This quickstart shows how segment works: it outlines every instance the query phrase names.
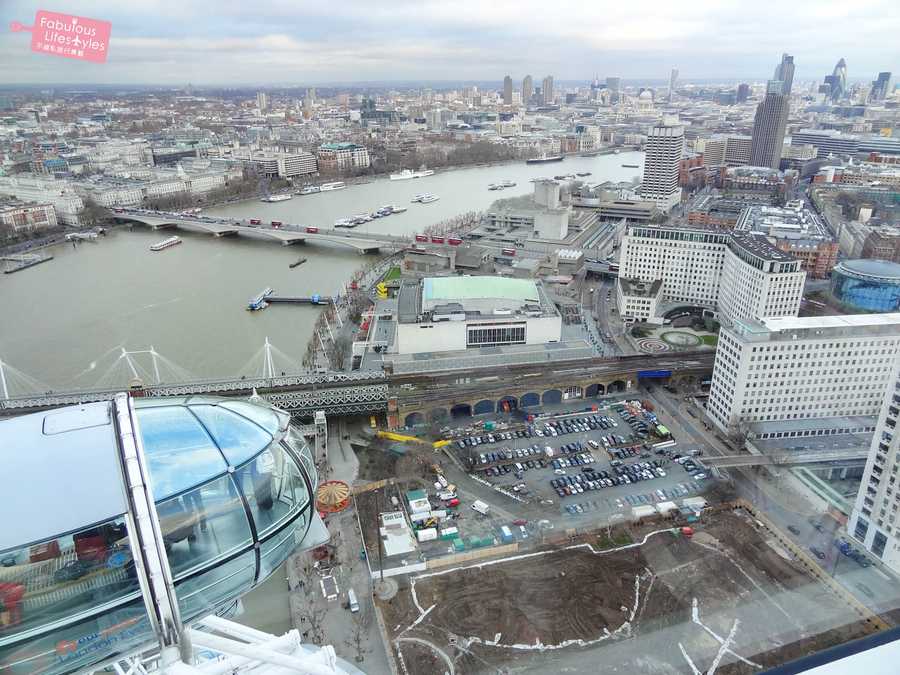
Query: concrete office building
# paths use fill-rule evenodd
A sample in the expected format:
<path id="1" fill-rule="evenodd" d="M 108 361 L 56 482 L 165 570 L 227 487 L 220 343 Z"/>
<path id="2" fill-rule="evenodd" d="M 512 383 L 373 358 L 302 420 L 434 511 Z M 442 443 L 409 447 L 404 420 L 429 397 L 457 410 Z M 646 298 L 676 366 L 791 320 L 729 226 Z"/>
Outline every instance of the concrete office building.
<path id="1" fill-rule="evenodd" d="M 652 303 L 630 298 L 629 288 L 620 282 L 617 293 L 620 314 L 625 318 L 651 320 L 667 309 L 680 305 L 699 306 L 718 313 L 726 322 L 745 317 L 795 316 L 799 308 L 805 274 L 801 269 L 799 261 L 775 248 L 763 237 L 716 228 L 689 226 L 642 226 L 630 226 L 621 240 L 619 278 L 638 290 L 637 298 L 641 298 L 646 286 L 660 280 L 659 297 Z M 641 309 L 640 313 L 631 313 L 635 308 Z"/>
<path id="2" fill-rule="evenodd" d="M 532 75 L 526 75 L 523 80 L 522 89 L 522 101 L 524 105 L 527 105 L 530 101 L 534 93 L 533 80 Z"/>
<path id="3" fill-rule="evenodd" d="M 900 313 L 862 315 L 741 319 L 720 331 L 708 403 L 708 414 L 717 427 L 728 432 L 749 423 L 836 417 L 877 415 L 890 380 L 892 368 L 900 351 Z"/>
<path id="4" fill-rule="evenodd" d="M 503 88 L 503 101 L 504 105 L 512 105 L 513 101 L 513 87 L 512 80 L 511 76 L 508 75 L 504 77 Z"/>
<path id="5" fill-rule="evenodd" d="M 542 93 L 543 101 L 546 104 L 553 103 L 554 99 L 554 90 L 553 77 L 549 75 L 543 79 Z"/>
<path id="6" fill-rule="evenodd" d="M 393 351 L 400 354 L 455 351 L 475 348 L 511 345 L 558 343 L 561 339 L 562 319 L 555 306 L 545 295 L 542 287 L 535 280 L 488 276 L 462 277 L 430 277 L 417 282 L 402 282 L 398 296 L 396 335 Z"/>
<path id="7" fill-rule="evenodd" d="M 684 147 L 684 127 L 680 125 L 672 125 L 664 123 L 651 127 L 645 148 L 645 158 L 641 188 L 641 195 L 643 199 L 654 202 L 660 211 L 667 212 L 681 202 L 681 189 L 679 185 L 679 169 Z"/>
<path id="8" fill-rule="evenodd" d="M 801 268 L 801 262 L 794 257 L 775 248 L 764 237 L 747 233 L 734 233 L 729 239 L 724 258 L 718 303 L 719 316 L 723 323 L 731 323 L 737 319 L 751 317 L 783 317 L 796 316 L 800 307 L 806 274 Z"/>
<path id="9" fill-rule="evenodd" d="M 783 82 L 775 80 L 768 83 L 767 93 L 762 101 L 758 104 L 755 115 L 751 143 L 750 164 L 754 166 L 769 167 L 777 170 L 780 165 L 782 148 L 789 111 L 789 97 L 782 93 Z"/>
<path id="10" fill-rule="evenodd" d="M 560 183 L 552 180 L 535 181 L 533 196 L 524 196 L 501 200 L 493 204 L 486 216 L 487 227 L 504 229 L 525 228 L 529 230 L 528 236 L 539 239 L 562 240 L 567 236 L 571 214 L 571 208 L 560 200 Z"/>
<path id="11" fill-rule="evenodd" d="M 260 112 L 265 112 L 268 108 L 268 95 L 264 92 L 261 91 L 256 94 L 257 106 Z"/>
<path id="12" fill-rule="evenodd" d="M 716 307 L 728 233 L 723 230 L 712 228 L 640 225 L 628 227 L 620 245 L 620 278 L 650 283 L 656 280 L 662 280 L 662 296 L 666 301 L 706 307 L 712 309 Z"/>
<path id="13" fill-rule="evenodd" d="M 704 166 L 710 167 L 725 166 L 733 167 L 746 165 L 750 163 L 750 154 L 752 140 L 750 136 L 736 135 L 719 135 L 705 140 L 702 150 Z"/>
<path id="14" fill-rule="evenodd" d="M 280 177 L 289 178 L 299 176 L 314 174 L 318 171 L 316 156 L 311 153 L 302 151 L 294 154 L 288 154 L 280 153 L 276 156 L 277 164 L 277 172 Z"/>
<path id="15" fill-rule="evenodd" d="M 848 534 L 895 572 L 900 572 L 900 528 L 897 521 L 900 508 L 900 495 L 896 483 L 897 476 L 900 471 L 900 435 L 896 431 L 900 409 L 900 359 L 894 359 L 882 399 L 881 407 L 858 494 L 847 525 Z"/>

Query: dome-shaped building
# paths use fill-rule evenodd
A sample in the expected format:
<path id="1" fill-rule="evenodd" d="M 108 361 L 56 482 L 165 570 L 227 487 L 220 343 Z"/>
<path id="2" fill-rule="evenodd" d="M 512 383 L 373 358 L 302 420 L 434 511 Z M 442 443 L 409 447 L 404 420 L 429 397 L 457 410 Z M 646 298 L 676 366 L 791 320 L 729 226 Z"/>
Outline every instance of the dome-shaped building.
<path id="1" fill-rule="evenodd" d="M 122 393 L 113 400 L 36 413 L 0 422 L 0 455 L 7 477 L 0 519 L 0 673 L 69 673 L 164 639 L 173 629 L 222 609 L 269 576 L 296 549 L 315 547 L 328 539 L 327 531 L 312 505 L 318 480 L 310 449 L 284 412 L 265 405 L 212 397 L 168 398 L 130 398 Z"/>

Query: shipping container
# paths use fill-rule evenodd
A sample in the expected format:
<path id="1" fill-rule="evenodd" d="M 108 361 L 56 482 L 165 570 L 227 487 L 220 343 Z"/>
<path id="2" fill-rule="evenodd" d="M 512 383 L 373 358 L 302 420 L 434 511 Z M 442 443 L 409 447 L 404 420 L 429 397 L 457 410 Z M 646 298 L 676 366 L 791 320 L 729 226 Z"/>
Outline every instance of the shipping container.
<path id="1" fill-rule="evenodd" d="M 504 543 L 511 543 L 514 541 L 512 532 L 508 526 L 504 525 L 500 527 L 501 535 L 501 541 Z"/>

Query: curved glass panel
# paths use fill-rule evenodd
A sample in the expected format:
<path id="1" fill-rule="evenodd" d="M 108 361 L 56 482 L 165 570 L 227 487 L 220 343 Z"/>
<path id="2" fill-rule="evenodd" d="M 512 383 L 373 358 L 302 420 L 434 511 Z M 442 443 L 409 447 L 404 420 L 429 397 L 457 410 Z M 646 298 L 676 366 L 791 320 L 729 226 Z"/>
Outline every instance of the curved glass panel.
<path id="1" fill-rule="evenodd" d="M 218 607 L 237 598 L 253 586 L 256 572 L 256 557 L 254 551 L 249 551 L 226 563 L 217 565 L 207 571 L 176 584 L 176 591 L 183 620 L 188 621 L 209 613 Z"/>
<path id="2" fill-rule="evenodd" d="M 15 640 L 16 635 L 97 607 L 139 590 L 136 574 L 123 517 L 109 522 L 33 545 L 0 553 L 0 645 Z"/>
<path id="3" fill-rule="evenodd" d="M 220 403 L 221 407 L 231 410 L 255 422 L 266 430 L 274 437 L 286 424 L 276 413 L 275 409 L 262 405 L 233 400 L 227 400 Z"/>
<path id="4" fill-rule="evenodd" d="M 831 291 L 838 300 L 857 308 L 877 312 L 892 312 L 900 308 L 900 286 L 895 282 L 886 280 L 882 281 L 874 279 L 861 279 L 835 270 L 832 274 Z"/>
<path id="5" fill-rule="evenodd" d="M 69 673 L 119 654 L 125 654 L 143 644 L 152 643 L 155 639 L 143 600 L 139 599 L 71 625 L 55 630 L 36 639 L 8 647 L 0 647 L 0 672 L 16 675 L 55 675 L 59 673 Z"/>
<path id="6" fill-rule="evenodd" d="M 284 440 L 300 459 L 302 465 L 306 472 L 314 492 L 318 484 L 317 470 L 314 463 L 311 449 L 306 440 L 294 426 L 288 428 L 288 433 Z"/>
<path id="7" fill-rule="evenodd" d="M 260 571 L 259 576 L 260 580 L 264 579 L 274 572 L 290 555 L 307 531 L 309 522 L 304 512 L 292 525 L 262 543 L 260 558 Z"/>
<path id="8" fill-rule="evenodd" d="M 149 466 L 154 498 L 159 499 L 187 489 L 212 476 L 220 475 L 226 471 L 227 465 L 209 436 L 198 421 L 187 408 L 180 406 L 142 408 L 137 410 L 140 432 Z"/>
<path id="9" fill-rule="evenodd" d="M 276 527 L 309 503 L 310 497 L 306 483 L 299 468 L 287 452 L 278 443 L 274 443 L 257 457 L 238 468 L 234 473 L 234 479 L 247 501 L 256 526 L 258 536 L 262 537 L 267 532 Z"/>
<path id="10" fill-rule="evenodd" d="M 156 508 L 165 545 L 173 575 L 176 579 L 192 569 L 233 553 L 241 548 L 253 544 L 252 536 L 243 503 L 230 477 L 226 475 L 179 496 L 156 503 Z"/>
<path id="11" fill-rule="evenodd" d="M 200 420 L 214 440 L 230 465 L 236 466 L 256 455 L 272 441 L 272 435 L 254 423 L 249 423 L 247 419 L 221 406 L 205 405 L 193 405 L 189 408 Z"/>

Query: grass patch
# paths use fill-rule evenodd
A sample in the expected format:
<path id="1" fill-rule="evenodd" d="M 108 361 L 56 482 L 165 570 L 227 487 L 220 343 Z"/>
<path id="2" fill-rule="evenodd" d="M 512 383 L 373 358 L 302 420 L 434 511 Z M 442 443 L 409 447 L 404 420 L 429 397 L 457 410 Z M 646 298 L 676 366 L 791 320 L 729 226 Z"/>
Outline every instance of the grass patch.
<path id="1" fill-rule="evenodd" d="M 702 339 L 703 344 L 711 346 L 716 346 L 718 341 L 718 335 L 705 335 L 701 337 L 701 341 Z"/>
<path id="2" fill-rule="evenodd" d="M 601 549 L 608 549 L 626 545 L 632 543 L 631 537 L 625 532 L 614 532 L 611 538 L 607 538 L 605 534 L 598 535 L 597 542 L 597 547 Z"/>
<path id="3" fill-rule="evenodd" d="M 392 281 L 401 277 L 401 270 L 399 266 L 393 266 L 387 273 L 384 278 L 385 283 Z"/>

